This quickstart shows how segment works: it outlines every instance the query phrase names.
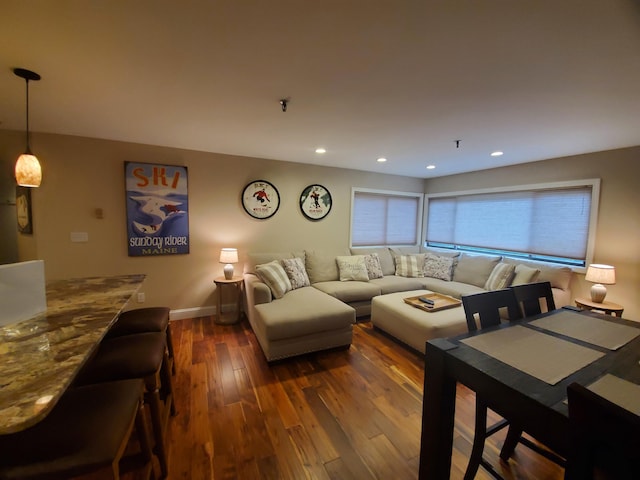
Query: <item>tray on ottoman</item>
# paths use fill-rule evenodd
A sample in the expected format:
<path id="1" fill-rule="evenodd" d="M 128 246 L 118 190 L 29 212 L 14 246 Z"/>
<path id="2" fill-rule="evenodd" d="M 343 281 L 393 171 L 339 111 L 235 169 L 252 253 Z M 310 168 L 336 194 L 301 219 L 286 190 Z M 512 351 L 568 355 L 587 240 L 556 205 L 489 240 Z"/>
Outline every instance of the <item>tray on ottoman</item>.
<path id="1" fill-rule="evenodd" d="M 428 312 L 433 312 L 458 306 L 461 304 L 461 300 L 445 295 L 438 293 L 427 293 L 422 295 L 404 298 L 404 302 L 415 307 Z M 420 301 L 420 297 L 429 299 L 433 301 L 433 305 Z"/>

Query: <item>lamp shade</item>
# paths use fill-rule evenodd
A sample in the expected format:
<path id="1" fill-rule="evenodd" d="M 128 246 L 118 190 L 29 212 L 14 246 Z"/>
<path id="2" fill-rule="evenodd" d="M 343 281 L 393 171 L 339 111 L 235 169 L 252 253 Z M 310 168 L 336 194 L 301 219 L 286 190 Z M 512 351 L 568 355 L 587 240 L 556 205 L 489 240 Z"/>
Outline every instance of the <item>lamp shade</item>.
<path id="1" fill-rule="evenodd" d="M 15 177 L 18 185 L 28 187 L 39 187 L 42 180 L 42 173 L 40 164 L 36 156 L 26 153 L 20 155 L 15 165 Z"/>
<path id="2" fill-rule="evenodd" d="M 600 284 L 616 284 L 615 269 L 613 266 L 601 264 L 591 264 L 588 268 L 585 278 L 587 281 Z"/>
<path id="3" fill-rule="evenodd" d="M 238 263 L 238 256 L 237 249 L 233 248 L 222 248 L 221 250 L 219 262 L 221 263 L 228 264 Z"/>

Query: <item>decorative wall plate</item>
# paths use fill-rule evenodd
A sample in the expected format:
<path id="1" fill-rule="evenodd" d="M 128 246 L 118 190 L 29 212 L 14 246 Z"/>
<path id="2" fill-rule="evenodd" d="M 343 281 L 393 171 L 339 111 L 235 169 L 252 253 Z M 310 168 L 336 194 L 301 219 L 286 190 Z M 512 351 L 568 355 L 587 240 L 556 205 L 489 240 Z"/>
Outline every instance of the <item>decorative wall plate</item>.
<path id="1" fill-rule="evenodd" d="M 270 182 L 263 180 L 255 180 L 246 185 L 242 193 L 242 205 L 246 212 L 251 216 L 258 219 L 265 219 L 269 218 L 275 214 L 279 208 L 280 200 L 279 192 Z"/>
<path id="2" fill-rule="evenodd" d="M 300 208 L 304 216 L 310 220 L 315 221 L 320 220 L 327 216 L 331 209 L 332 205 L 332 199 L 331 195 L 327 189 L 321 185 L 314 184 L 306 187 L 302 192 L 300 198 Z"/>

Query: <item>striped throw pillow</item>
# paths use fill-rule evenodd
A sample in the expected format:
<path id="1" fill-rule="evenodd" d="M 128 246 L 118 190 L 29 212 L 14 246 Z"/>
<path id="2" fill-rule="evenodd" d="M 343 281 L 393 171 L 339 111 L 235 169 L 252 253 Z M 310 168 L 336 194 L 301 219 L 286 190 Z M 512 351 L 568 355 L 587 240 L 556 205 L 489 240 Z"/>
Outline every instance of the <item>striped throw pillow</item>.
<path id="1" fill-rule="evenodd" d="M 400 255 L 396 256 L 396 269 L 395 274 L 396 276 L 411 277 L 424 277 L 424 268 L 425 254 L 415 254 L 413 255 Z"/>
<path id="2" fill-rule="evenodd" d="M 484 288 L 487 290 L 497 290 L 505 288 L 509 286 L 514 276 L 515 269 L 515 265 L 504 263 L 498 263 L 493 269 L 485 284 Z"/>
<path id="3" fill-rule="evenodd" d="M 262 282 L 264 282 L 270 289 L 275 299 L 282 298 L 288 291 L 293 290 L 289 279 L 282 265 L 276 260 L 265 264 L 255 265 L 256 273 Z"/>

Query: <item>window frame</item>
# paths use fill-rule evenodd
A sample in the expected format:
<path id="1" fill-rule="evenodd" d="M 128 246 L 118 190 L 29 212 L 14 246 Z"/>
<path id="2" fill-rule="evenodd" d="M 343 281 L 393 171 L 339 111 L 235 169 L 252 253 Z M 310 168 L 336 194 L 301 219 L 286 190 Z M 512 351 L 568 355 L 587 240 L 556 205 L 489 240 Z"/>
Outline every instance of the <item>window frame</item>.
<path id="1" fill-rule="evenodd" d="M 582 187 L 591 187 L 591 204 L 588 229 L 585 262 L 585 266 L 570 265 L 550 260 L 542 260 L 536 259 L 534 261 L 557 265 L 567 266 L 577 273 L 584 273 L 589 264 L 593 261 L 598 220 L 601 179 L 597 178 L 586 179 L 510 186 L 497 187 L 438 193 L 425 193 L 422 238 L 422 248 L 438 248 L 433 246 L 427 246 L 427 231 L 430 199 L 435 198 L 463 196 L 483 194 L 496 194 L 527 191 L 558 190 Z M 489 249 L 475 248 L 456 248 L 457 251 L 474 253 L 500 254 L 507 257 L 511 257 L 510 255 Z M 521 258 L 525 260 L 534 260 L 529 258 L 525 252 L 521 255 L 514 254 L 512 258 Z M 446 248 L 444 250 L 451 251 Z"/>
<path id="2" fill-rule="evenodd" d="M 425 218 L 424 213 L 424 192 L 409 192 L 397 191 L 359 187 L 352 187 L 351 192 L 350 224 L 349 227 L 349 244 L 350 248 L 367 248 L 390 247 L 419 247 L 423 243 L 424 221 Z M 418 205 L 418 209 L 416 213 L 416 229 L 415 242 L 412 244 L 393 244 L 371 245 L 364 246 L 362 245 L 353 246 L 353 230 L 354 214 L 355 198 L 357 193 L 371 194 L 386 197 L 407 197 L 416 198 Z"/>

